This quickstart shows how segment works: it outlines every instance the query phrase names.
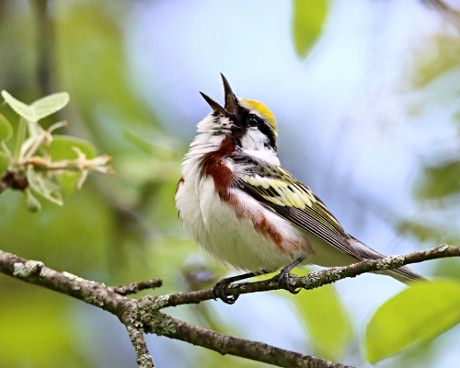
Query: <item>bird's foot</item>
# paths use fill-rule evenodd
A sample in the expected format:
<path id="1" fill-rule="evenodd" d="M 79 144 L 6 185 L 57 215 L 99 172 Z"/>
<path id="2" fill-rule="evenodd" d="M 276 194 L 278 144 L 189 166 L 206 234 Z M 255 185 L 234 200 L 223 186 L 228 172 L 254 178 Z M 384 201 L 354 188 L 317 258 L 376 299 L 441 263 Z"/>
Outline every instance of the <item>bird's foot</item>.
<path id="1" fill-rule="evenodd" d="M 225 291 L 226 288 L 233 282 L 232 278 L 225 278 L 215 284 L 212 290 L 213 295 L 215 299 L 219 298 L 221 300 L 225 303 L 230 305 L 235 303 L 239 296 L 240 295 L 228 295 Z"/>
<path id="2" fill-rule="evenodd" d="M 239 295 L 233 295 L 229 296 L 225 291 L 225 290 L 230 284 L 234 282 L 243 280 L 252 277 L 256 276 L 258 274 L 251 272 L 231 277 L 225 278 L 215 284 L 212 290 L 213 295 L 215 299 L 219 298 L 220 299 L 227 304 L 234 304 L 237 299 L 238 299 Z M 264 270 L 258 273 L 266 273 Z"/>
<path id="3" fill-rule="evenodd" d="M 278 282 L 278 284 L 281 288 L 286 290 L 293 294 L 295 294 L 299 293 L 302 288 L 297 288 L 297 289 L 291 286 L 289 282 L 291 278 L 297 278 L 299 277 L 295 275 L 290 273 L 290 270 L 284 269 L 281 272 L 273 277 L 272 280 Z"/>
<path id="4" fill-rule="evenodd" d="M 280 271 L 280 273 L 276 275 L 272 278 L 272 280 L 277 281 L 280 287 L 288 291 L 293 294 L 296 294 L 300 292 L 301 288 L 297 288 L 297 289 L 291 286 L 289 282 L 291 278 L 298 278 L 298 276 L 291 274 L 290 271 L 305 259 L 301 257 L 297 259 L 289 265 Z"/>

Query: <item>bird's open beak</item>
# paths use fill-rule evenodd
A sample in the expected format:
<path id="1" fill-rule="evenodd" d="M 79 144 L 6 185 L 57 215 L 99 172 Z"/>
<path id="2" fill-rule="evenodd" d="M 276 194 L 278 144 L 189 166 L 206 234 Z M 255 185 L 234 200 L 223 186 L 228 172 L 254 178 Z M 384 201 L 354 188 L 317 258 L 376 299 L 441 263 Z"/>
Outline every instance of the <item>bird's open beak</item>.
<path id="1" fill-rule="evenodd" d="M 222 80 L 223 80 L 225 95 L 225 109 L 229 112 L 233 114 L 235 114 L 237 105 L 236 97 L 231 88 L 227 80 L 223 74 L 221 73 Z"/>
<path id="2" fill-rule="evenodd" d="M 230 117 L 235 115 L 236 111 L 237 104 L 236 97 L 232 91 L 230 86 L 225 76 L 221 73 L 222 80 L 223 80 L 225 95 L 225 107 L 223 107 L 218 103 L 205 94 L 201 92 L 200 93 L 213 110 L 225 116 Z"/>

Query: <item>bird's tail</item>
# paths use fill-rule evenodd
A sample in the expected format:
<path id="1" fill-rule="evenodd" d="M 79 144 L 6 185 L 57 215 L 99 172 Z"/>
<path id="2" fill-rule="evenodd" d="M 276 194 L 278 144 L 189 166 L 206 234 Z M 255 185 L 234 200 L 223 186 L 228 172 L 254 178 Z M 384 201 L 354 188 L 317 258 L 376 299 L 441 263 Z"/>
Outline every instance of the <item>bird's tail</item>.
<path id="1" fill-rule="evenodd" d="M 397 269 L 382 271 L 377 271 L 376 273 L 388 275 L 404 283 L 409 283 L 413 281 L 420 281 L 426 279 L 408 267 L 404 266 Z M 351 245 L 364 259 L 377 260 L 385 257 L 385 256 L 370 248 L 355 238 L 350 235 L 350 241 Z"/>

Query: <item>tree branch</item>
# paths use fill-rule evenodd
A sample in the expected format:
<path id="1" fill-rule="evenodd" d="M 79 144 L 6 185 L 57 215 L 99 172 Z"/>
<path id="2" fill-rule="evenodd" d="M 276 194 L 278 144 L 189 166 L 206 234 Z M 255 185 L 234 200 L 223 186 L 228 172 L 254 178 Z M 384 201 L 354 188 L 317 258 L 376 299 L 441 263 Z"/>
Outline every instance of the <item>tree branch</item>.
<path id="1" fill-rule="evenodd" d="M 117 316 L 126 327 L 132 343 L 136 351 L 138 364 L 142 368 L 149 368 L 154 367 L 153 360 L 147 349 L 143 335 L 143 331 L 177 339 L 214 350 L 222 354 L 230 354 L 284 367 L 319 368 L 344 368 L 348 366 L 274 347 L 263 343 L 246 340 L 217 333 L 176 319 L 159 311 L 166 300 L 164 296 L 156 297 L 149 296 L 136 300 L 131 299 L 116 293 L 114 289 L 97 282 L 85 280 L 75 275 L 65 272 L 59 272 L 44 266 L 42 262 L 25 259 L 0 250 L 0 272 L 27 282 L 41 286 L 68 295 L 105 310 Z"/>
<path id="2" fill-rule="evenodd" d="M 180 340 L 214 350 L 222 354 L 230 354 L 283 367 L 327 368 L 342 368 L 348 366 L 274 347 L 263 343 L 236 338 L 222 334 L 178 320 L 160 311 L 161 308 L 183 304 L 197 303 L 214 298 L 211 289 L 158 296 L 148 296 L 134 300 L 120 294 L 129 294 L 147 288 L 161 286 L 161 280 L 150 280 L 119 287 L 108 287 L 104 284 L 86 280 L 66 272 L 59 272 L 44 266 L 42 262 L 24 259 L 9 253 L 0 251 L 0 272 L 33 284 L 39 285 L 73 297 L 112 313 L 125 325 L 136 352 L 139 368 L 154 368 L 153 358 L 148 351 L 143 334 L 145 332 Z M 435 248 L 403 255 L 387 257 L 380 260 L 359 262 L 349 266 L 332 268 L 316 272 L 312 272 L 303 277 L 294 277 L 290 279 L 291 286 L 312 289 L 344 278 L 353 277 L 363 273 L 395 269 L 407 264 L 433 259 L 460 256 L 460 247 L 442 245 Z M 229 286 L 225 291 L 229 294 L 234 295 L 280 289 L 277 280 L 268 280 L 251 283 L 243 283 Z"/>
<path id="3" fill-rule="evenodd" d="M 363 273 L 388 270 L 398 268 L 408 264 L 421 262 L 434 259 L 452 257 L 460 257 L 460 247 L 456 246 L 441 245 L 431 249 L 411 253 L 406 255 L 391 256 L 378 260 L 369 260 L 360 262 L 347 266 L 330 268 L 320 271 L 313 271 L 303 277 L 291 277 L 289 283 L 294 288 L 303 288 L 307 290 L 313 289 L 324 285 L 333 283 L 341 279 L 355 277 Z M 162 296 L 162 304 L 161 308 L 178 305 L 199 303 L 206 300 L 214 299 L 212 288 L 203 290 L 171 294 Z M 268 279 L 263 281 L 242 283 L 229 285 L 225 290 L 226 294 L 231 295 L 237 295 L 258 292 L 276 290 L 280 289 L 279 283 L 275 280 Z"/>

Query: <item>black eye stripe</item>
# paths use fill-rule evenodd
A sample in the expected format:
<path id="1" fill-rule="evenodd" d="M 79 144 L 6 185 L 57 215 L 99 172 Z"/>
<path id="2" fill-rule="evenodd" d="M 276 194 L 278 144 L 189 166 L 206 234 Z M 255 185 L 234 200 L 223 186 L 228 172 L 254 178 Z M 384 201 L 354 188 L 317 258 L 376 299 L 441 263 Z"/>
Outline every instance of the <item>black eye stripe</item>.
<path id="1" fill-rule="evenodd" d="M 245 135 L 247 129 L 256 127 L 262 133 L 268 138 L 268 144 L 273 150 L 277 151 L 276 142 L 276 138 L 274 130 L 262 119 L 258 116 L 250 113 L 246 110 L 241 109 L 239 112 L 240 125 L 242 130 L 241 131 L 242 135 Z"/>
<path id="2" fill-rule="evenodd" d="M 268 124 L 263 121 L 259 118 L 258 117 L 259 122 L 258 127 L 261 132 L 266 135 L 269 141 L 271 148 L 272 146 L 276 152 L 276 139 L 275 135 L 273 131 L 268 125 Z"/>

